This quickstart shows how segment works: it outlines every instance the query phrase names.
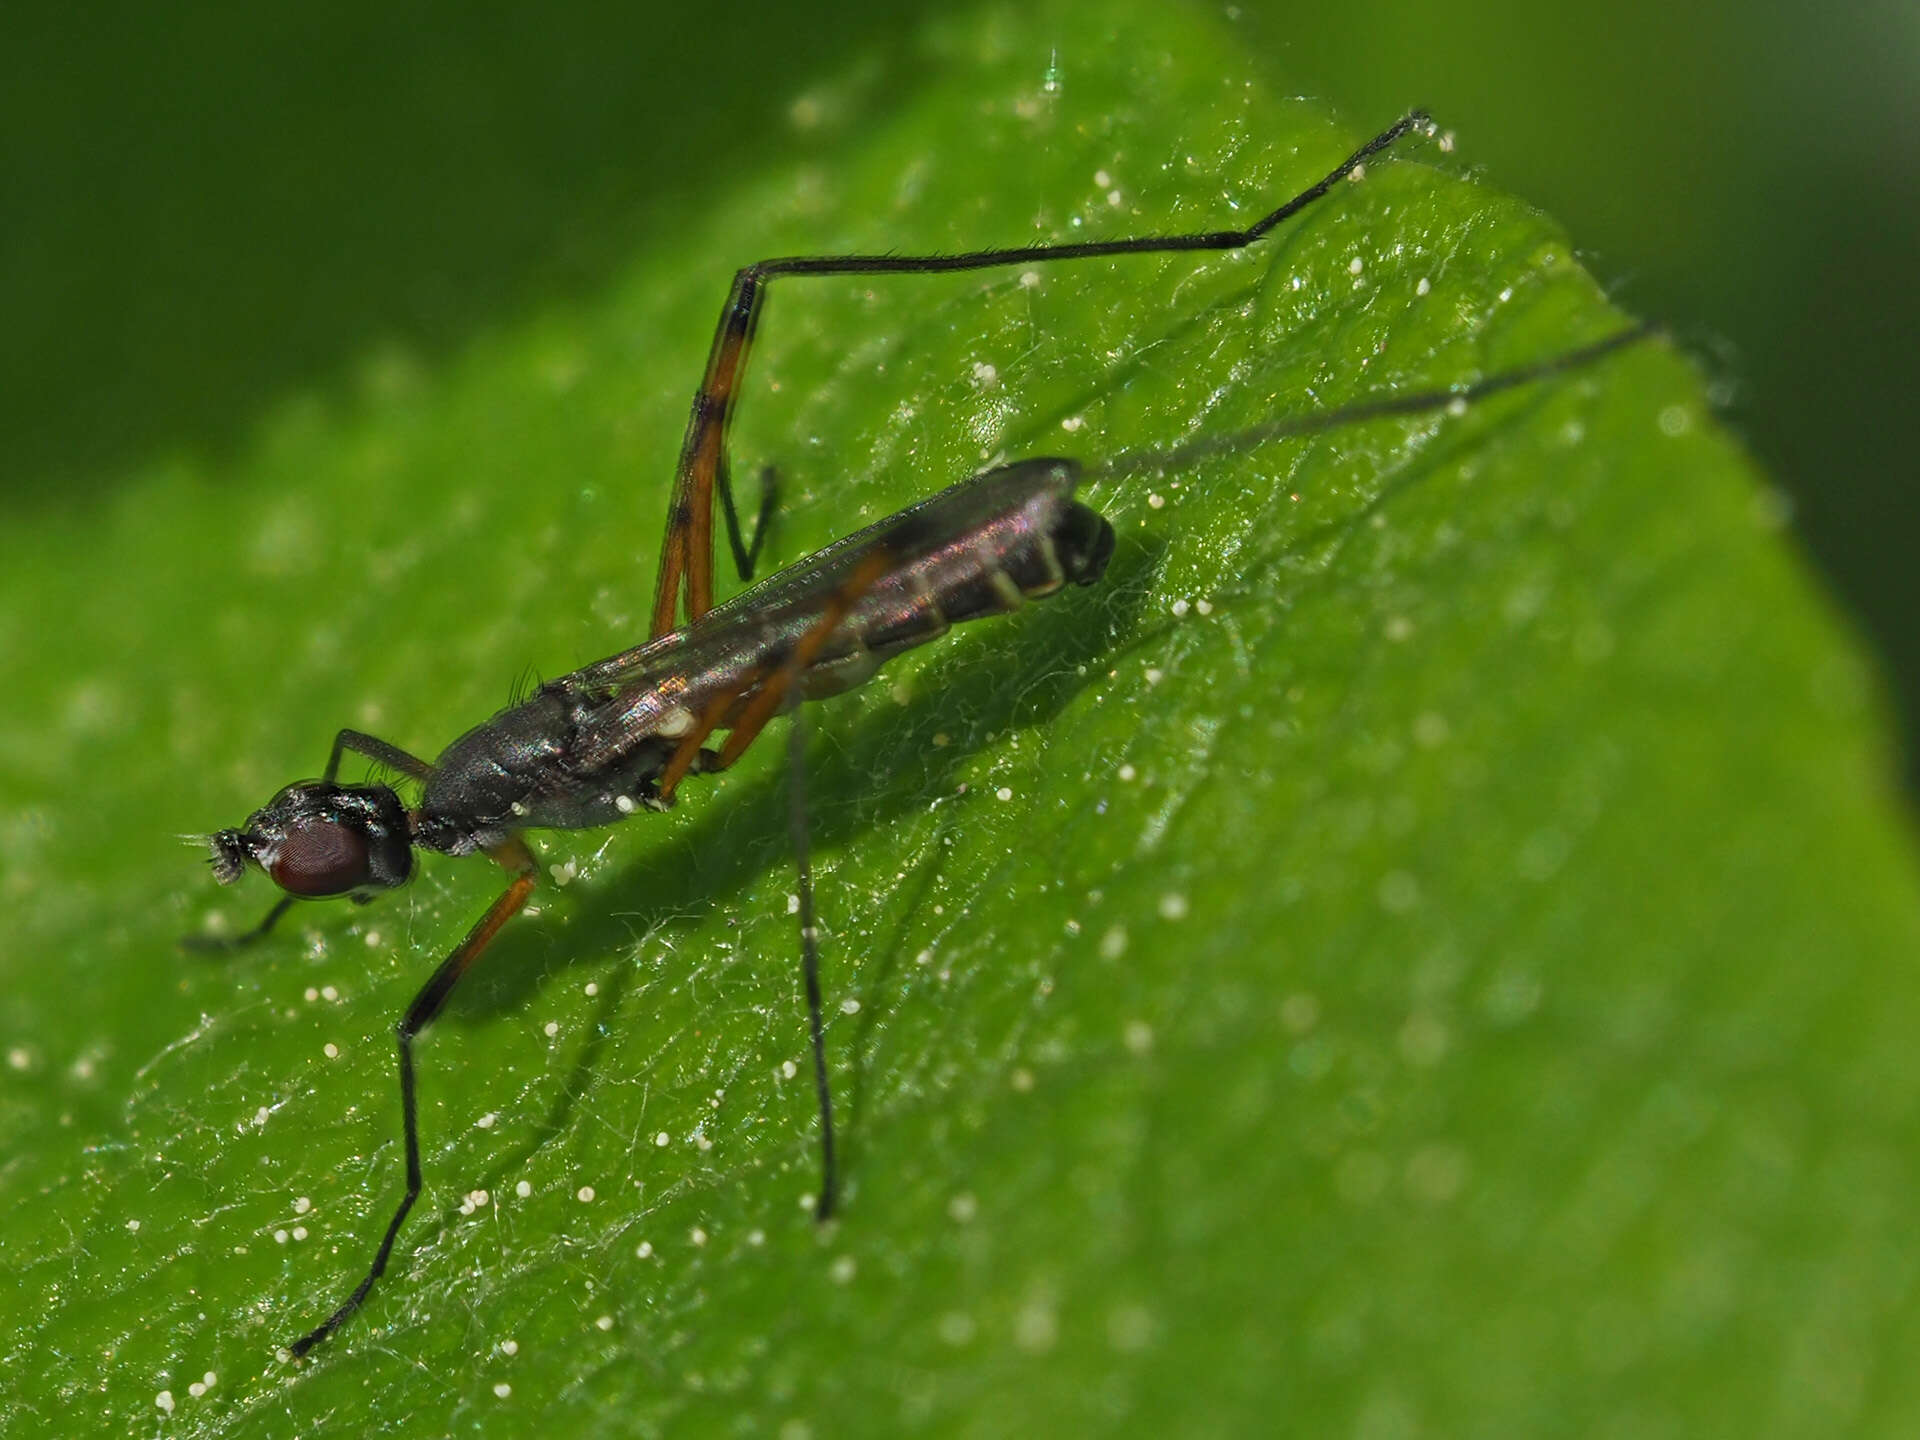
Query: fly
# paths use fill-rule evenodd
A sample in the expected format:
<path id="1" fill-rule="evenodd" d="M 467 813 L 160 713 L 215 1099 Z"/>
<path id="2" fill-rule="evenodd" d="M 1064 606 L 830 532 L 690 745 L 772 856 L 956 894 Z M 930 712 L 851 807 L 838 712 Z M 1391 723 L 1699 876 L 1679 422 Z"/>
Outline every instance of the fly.
<path id="1" fill-rule="evenodd" d="M 252 865 L 284 892 L 256 927 L 234 938 L 187 937 L 190 949 L 233 949 L 264 937 L 297 899 L 369 899 L 410 879 L 417 851 L 489 857 L 505 870 L 508 884 L 416 994 L 396 1028 L 407 1185 L 362 1279 L 335 1310 L 288 1348 L 301 1357 L 343 1325 L 385 1271 L 404 1222 L 423 1191 L 413 1045 L 503 925 L 528 902 L 540 873 L 526 830 L 594 828 L 674 804 L 683 781 L 731 767 L 777 714 L 860 685 L 892 656 L 940 637 L 954 624 L 1009 612 L 1068 587 L 1098 583 L 1115 546 L 1112 525 L 1074 495 L 1087 472 L 1073 459 L 1031 458 L 978 474 L 813 554 L 718 606 L 713 601 L 713 509 L 717 495 L 737 570 L 750 580 L 775 494 L 765 485 L 751 540 L 743 538 L 726 462 L 726 432 L 769 282 L 782 276 L 949 272 L 1132 254 L 1232 250 L 1252 244 L 1408 134 L 1432 135 L 1432 122 L 1416 110 L 1362 146 L 1329 174 L 1245 229 L 931 255 L 798 256 L 764 260 L 735 273 L 679 454 L 647 642 L 554 680 L 455 740 L 431 762 L 357 729 L 339 730 L 321 778 L 289 784 L 244 824 L 209 837 L 215 879 L 232 884 Z M 1648 334 L 1636 325 L 1593 344 L 1462 387 L 1407 394 L 1291 418 L 1168 451 L 1123 456 L 1089 473 L 1114 476 L 1169 469 L 1207 454 L 1380 417 L 1431 412 L 1573 370 Z M 838 1186 L 803 810 L 795 803 L 801 944 L 823 1155 L 816 1218 L 833 1214 Z M 420 787 L 412 806 L 388 783 L 340 784 L 337 774 L 349 752 L 373 761 Z"/>

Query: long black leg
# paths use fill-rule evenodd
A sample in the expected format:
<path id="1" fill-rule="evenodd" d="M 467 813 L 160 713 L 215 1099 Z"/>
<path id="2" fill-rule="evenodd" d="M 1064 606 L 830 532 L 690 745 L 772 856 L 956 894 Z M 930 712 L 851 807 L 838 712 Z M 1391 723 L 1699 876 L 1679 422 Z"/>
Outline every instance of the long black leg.
<path id="1" fill-rule="evenodd" d="M 295 896 L 283 895 L 254 927 L 237 935 L 221 936 L 194 933 L 180 937 L 177 943 L 182 949 L 197 953 L 214 953 L 238 950 L 251 945 L 268 934 L 294 903 Z"/>
<path id="2" fill-rule="evenodd" d="M 702 383 L 695 396 L 678 463 L 658 574 L 650 636 L 655 639 L 673 629 L 682 595 L 690 622 L 711 609 L 713 589 L 712 520 L 713 492 L 725 467 L 726 431 L 761 312 L 767 282 L 780 276 L 950 273 L 1013 265 L 1151 253 L 1226 251 L 1252 244 L 1357 171 L 1367 160 L 1412 132 L 1430 133 L 1433 124 L 1424 111 L 1414 110 L 1360 147 L 1321 179 L 1243 229 L 990 249 L 947 255 L 890 255 L 792 256 L 759 261 L 736 272 L 712 345 Z"/>
<path id="3" fill-rule="evenodd" d="M 848 574 L 808 631 L 794 645 L 777 670 L 754 677 L 740 693 L 752 692 L 747 704 L 727 721 L 731 733 L 720 751 L 705 749 L 705 743 L 739 695 L 721 696 L 686 735 L 658 779 L 657 796 L 669 804 L 680 780 L 690 773 L 714 773 L 728 768 L 758 735 L 770 718 L 794 697 L 799 680 L 849 612 L 895 560 L 884 546 L 879 546 Z M 830 1088 L 825 1059 L 817 928 L 814 916 L 807 813 L 805 805 L 804 732 L 797 702 L 790 732 L 791 831 L 798 871 L 798 898 L 804 974 L 817 1098 L 821 1116 L 822 1182 L 815 1208 L 816 1220 L 825 1221 L 834 1211 L 838 1187 Z"/>
<path id="4" fill-rule="evenodd" d="M 423 782 L 431 778 L 434 769 L 430 763 L 376 737 L 351 729 L 343 728 L 337 733 L 322 779 L 328 783 L 334 783 L 344 753 L 352 751 L 414 779 Z"/>
<path id="5" fill-rule="evenodd" d="M 728 538 L 739 579 L 744 582 L 752 579 L 777 499 L 778 485 L 776 468 L 768 464 L 761 469 L 761 490 L 751 541 L 744 541 L 732 489 L 728 467 L 722 462 L 716 477 Z"/>
<path id="6" fill-rule="evenodd" d="M 816 1221 L 826 1221 L 834 1211 L 837 1198 L 837 1173 L 831 1095 L 825 1058 L 817 928 L 814 911 L 809 842 L 809 826 L 805 795 L 805 749 L 802 711 L 797 707 L 790 718 L 789 742 L 790 829 L 797 870 L 798 913 L 814 1072 L 820 1117 L 822 1180 L 815 1208 Z"/>
<path id="7" fill-rule="evenodd" d="M 1466 407 L 1502 392 L 1579 369 L 1631 344 L 1664 333 L 1656 322 L 1640 322 L 1590 344 L 1454 388 L 1395 394 L 1330 410 L 1282 418 L 1164 449 L 1124 453 L 1086 469 L 1088 478 L 1114 478 L 1173 470 L 1219 454 L 1236 453 L 1274 440 L 1299 437 L 1376 419 L 1416 415 L 1456 407 Z"/>
<path id="8" fill-rule="evenodd" d="M 343 1304 L 314 1329 L 291 1344 L 290 1353 L 302 1357 L 337 1329 L 362 1303 L 387 1266 L 400 1229 L 423 1189 L 412 1042 L 434 1020 L 463 976 L 508 919 L 524 905 L 538 878 L 537 863 L 524 843 L 516 837 L 490 854 L 515 874 L 513 880 L 416 995 L 397 1028 L 397 1039 L 407 1180 L 405 1192 L 386 1229 L 368 1271 Z"/>

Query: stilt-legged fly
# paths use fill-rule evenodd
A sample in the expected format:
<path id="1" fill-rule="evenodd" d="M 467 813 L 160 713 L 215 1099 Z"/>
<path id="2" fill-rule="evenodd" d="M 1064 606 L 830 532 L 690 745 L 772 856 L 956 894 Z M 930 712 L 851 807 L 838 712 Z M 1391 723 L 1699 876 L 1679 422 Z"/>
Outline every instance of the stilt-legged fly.
<path id="1" fill-rule="evenodd" d="M 751 539 L 744 537 L 728 477 L 725 437 L 769 281 L 784 276 L 947 272 L 1147 253 L 1233 250 L 1256 242 L 1404 136 L 1433 132 L 1426 115 L 1415 111 L 1363 145 L 1326 176 L 1244 229 L 989 250 L 941 256 L 856 255 L 787 257 L 750 264 L 735 275 L 685 433 L 665 532 L 648 641 L 555 680 L 455 740 L 431 763 L 359 730 L 339 730 L 321 778 L 289 785 L 244 824 L 209 837 L 216 879 L 230 884 L 253 864 L 285 892 L 255 928 L 229 940 L 189 937 L 192 948 L 231 948 L 263 938 L 297 899 L 369 898 L 410 878 L 416 850 L 490 857 L 508 873 L 508 885 L 421 988 L 397 1026 L 407 1184 L 364 1276 L 341 1305 L 289 1348 L 302 1356 L 344 1323 L 385 1270 L 403 1223 L 423 1190 L 412 1045 L 503 925 L 528 902 L 540 872 L 524 831 L 597 827 L 674 803 L 683 780 L 730 767 L 778 712 L 858 686 L 891 656 L 941 636 L 953 624 L 1019 609 L 1027 600 L 1100 580 L 1115 543 L 1109 522 L 1074 497 L 1083 470 L 1074 460 L 1037 457 L 986 471 L 827 547 L 718 606 L 713 604 L 713 513 L 716 494 L 739 573 L 750 579 L 774 493 L 766 486 Z M 1647 333 L 1635 326 L 1594 344 L 1457 389 L 1397 395 L 1338 410 L 1276 420 L 1240 435 L 1108 464 L 1105 475 L 1169 468 L 1202 453 L 1376 418 L 1440 410 L 1583 366 Z M 830 1216 L 838 1192 L 804 827 L 797 823 L 802 951 L 821 1124 L 822 1176 L 815 1213 Z M 349 752 L 369 758 L 420 788 L 411 806 L 387 783 L 341 784 L 338 770 Z"/>

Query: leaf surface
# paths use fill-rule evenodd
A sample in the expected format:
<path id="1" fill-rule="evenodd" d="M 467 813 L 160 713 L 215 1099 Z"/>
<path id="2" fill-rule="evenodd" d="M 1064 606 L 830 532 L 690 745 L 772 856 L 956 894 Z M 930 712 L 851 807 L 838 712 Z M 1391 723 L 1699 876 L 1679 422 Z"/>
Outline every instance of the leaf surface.
<path id="1" fill-rule="evenodd" d="M 377 348 L 345 391 L 288 397 L 233 464 L 156 458 L 103 504 L 4 537 L 0 655 L 22 686 L 0 730 L 9 1058 L 0 1123 L 8 1432 L 395 1435 L 1259 1433 L 1827 1432 L 1915 1419 L 1906 1201 L 1914 1185 L 1916 867 L 1887 786 L 1871 676 L 1786 547 L 1767 487 L 1713 423 L 1690 368 L 1659 342 L 1457 413 L 1380 421 L 1090 488 L 1122 537 L 1107 581 L 903 659 L 858 695 L 810 710 L 808 781 L 847 1191 L 843 1220 L 822 1232 L 806 1216 L 818 1173 L 793 924 L 782 744 L 619 830 L 539 838 L 558 883 L 497 944 L 422 1047 L 426 1195 L 364 1312 L 302 1367 L 274 1358 L 358 1279 L 402 1182 L 390 1027 L 500 882 L 485 866 L 429 858 L 411 891 L 369 908 L 302 906 L 270 944 L 215 961 L 171 949 L 212 910 L 250 924 L 265 886 L 222 895 L 168 835 L 237 823 L 351 724 L 429 756 L 535 674 L 557 674 L 639 638 L 677 436 L 731 267 L 769 253 L 953 249 L 1241 224 L 1322 175 L 1364 135 L 1274 91 L 1209 20 L 1121 3 L 1069 44 L 1046 19 L 995 9 L 926 25 L 909 88 L 861 72 L 795 97 L 790 118 L 820 131 L 816 163 L 716 179 L 673 246 L 639 249 L 606 294 L 528 315 L 443 365 Z M 776 554 L 787 561 L 1003 456 L 1105 457 L 1528 364 L 1621 327 L 1556 226 L 1423 141 L 1381 161 L 1253 251 L 946 277 L 779 283 L 740 405 L 735 473 L 779 467 Z"/>

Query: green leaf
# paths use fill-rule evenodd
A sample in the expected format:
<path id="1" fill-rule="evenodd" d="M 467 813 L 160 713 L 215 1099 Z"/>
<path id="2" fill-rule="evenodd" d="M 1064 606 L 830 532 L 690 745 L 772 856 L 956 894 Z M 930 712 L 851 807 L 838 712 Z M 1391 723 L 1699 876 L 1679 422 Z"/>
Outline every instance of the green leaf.
<path id="1" fill-rule="evenodd" d="M 811 715 L 808 777 L 847 1195 L 836 1226 L 808 1220 L 818 1163 L 797 970 L 781 744 L 620 830 L 539 837 L 559 884 L 491 950 L 421 1049 L 425 1195 L 368 1306 L 303 1366 L 276 1358 L 360 1277 L 402 1182 L 390 1027 L 501 881 L 488 867 L 429 858 L 411 891 L 368 908 L 304 906 L 270 943 L 220 960 L 175 954 L 176 934 L 265 908 L 264 886 L 222 895 L 170 834 L 236 823 L 352 724 L 429 755 L 536 673 L 557 674 L 639 637 L 677 434 L 731 267 L 766 253 L 959 248 L 1241 224 L 1321 175 L 1364 134 L 1276 91 L 1211 21 L 1117 2 L 1092 34 L 1008 10 L 928 23 L 900 87 L 862 67 L 793 98 L 789 120 L 818 137 L 814 162 L 712 181 L 671 243 L 641 247 L 605 293 L 529 315 L 443 363 L 377 347 L 341 389 L 289 396 L 233 463 L 156 457 L 97 507 L 50 512 L 0 538 L 0 654 L 17 686 L 0 733 L 8 1007 L 0 1179 L 9 1433 L 368 1434 L 1326 1433 L 1901 1432 L 1917 1419 L 1906 1201 L 1915 1186 L 1917 869 L 1884 772 L 1885 726 L 1863 660 L 1781 542 L 1772 494 L 1712 421 L 1690 368 L 1659 342 L 1474 407 L 1227 452 L 1172 473 L 1093 486 L 1122 539 L 1107 582 L 933 646 Z M 740 408 L 735 468 L 780 467 L 776 552 L 786 560 L 1005 455 L 1105 456 L 1529 364 L 1622 327 L 1554 224 L 1414 142 L 1250 251 L 950 277 L 779 283 Z"/>

